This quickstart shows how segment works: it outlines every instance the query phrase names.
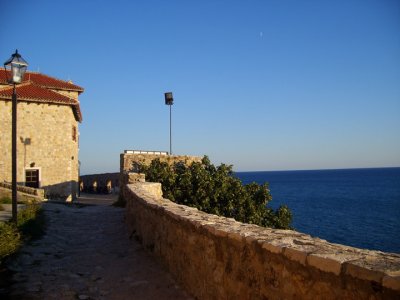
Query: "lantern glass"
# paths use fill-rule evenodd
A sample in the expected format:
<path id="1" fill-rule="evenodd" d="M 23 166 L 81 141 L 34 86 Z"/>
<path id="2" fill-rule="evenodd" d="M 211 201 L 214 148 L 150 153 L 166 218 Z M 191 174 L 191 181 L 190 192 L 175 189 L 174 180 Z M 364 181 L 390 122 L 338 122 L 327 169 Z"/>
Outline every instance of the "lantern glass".
<path id="1" fill-rule="evenodd" d="M 28 64 L 21 56 L 16 49 L 16 52 L 4 63 L 4 67 L 7 72 L 5 73 L 9 73 L 12 75 L 8 79 L 9 82 L 15 84 L 21 83 L 23 80 L 24 75 L 26 71 Z"/>

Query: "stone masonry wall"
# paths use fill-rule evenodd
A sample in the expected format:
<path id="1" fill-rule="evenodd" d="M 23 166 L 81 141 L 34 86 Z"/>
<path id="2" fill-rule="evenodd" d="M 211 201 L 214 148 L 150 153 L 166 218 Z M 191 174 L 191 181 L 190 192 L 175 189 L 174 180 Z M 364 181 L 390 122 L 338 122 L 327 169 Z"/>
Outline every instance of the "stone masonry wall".
<path id="1" fill-rule="evenodd" d="M 188 165 L 194 162 L 201 162 L 202 157 L 192 156 L 167 155 L 149 154 L 141 154 L 121 153 L 120 156 L 120 173 L 132 171 L 135 163 L 146 165 L 150 165 L 151 161 L 158 158 L 160 161 L 165 162 L 172 164 L 176 162 L 182 162 Z"/>
<path id="2" fill-rule="evenodd" d="M 163 263 L 181 284 L 198 299 L 400 299 L 400 255 L 359 249 L 327 242 L 296 231 L 271 229 L 238 222 L 232 219 L 211 215 L 186 206 L 177 204 L 162 198 L 160 183 L 136 182 L 125 187 L 126 213 L 126 220 L 132 234 Z"/>
<path id="3" fill-rule="evenodd" d="M 120 173 L 100 173 L 102 174 L 97 174 L 81 175 L 79 179 L 80 190 L 84 192 L 93 192 L 114 193 L 119 193 L 119 185 Z"/>
<path id="4" fill-rule="evenodd" d="M 26 193 L 18 189 L 17 194 L 18 201 L 28 203 L 35 203 L 40 202 L 44 200 L 44 191 L 39 189 L 39 191 L 43 191 L 41 192 L 43 193 L 39 192 L 39 196 L 31 193 Z M 13 199 L 12 198 L 12 192 L 10 188 L 4 188 L 1 184 L 0 186 L 0 199 L 4 197 L 5 198 Z"/>
<path id="5" fill-rule="evenodd" d="M 71 106 L 40 103 L 18 101 L 17 130 L 17 178 L 18 184 L 24 185 L 25 181 L 25 169 L 39 169 L 40 187 L 45 189 L 46 196 L 70 200 L 75 197 L 78 186 L 78 140 L 74 141 L 72 138 L 72 129 L 74 125 L 78 133 L 78 123 L 75 119 Z M 11 182 L 11 101 L 6 101 L 2 100 L 0 103 L 0 122 L 1 126 L 0 155 L 0 181 L 4 181 Z M 26 143 L 27 139 L 30 139 L 30 143 Z"/>
<path id="6" fill-rule="evenodd" d="M 37 196 L 41 198 L 43 201 L 44 197 L 44 189 L 34 188 L 23 186 L 17 185 L 17 192 L 20 192 L 26 194 Z M 10 183 L 4 182 L 0 182 L 0 188 L 7 189 L 11 192 L 12 188 L 12 184 Z"/>

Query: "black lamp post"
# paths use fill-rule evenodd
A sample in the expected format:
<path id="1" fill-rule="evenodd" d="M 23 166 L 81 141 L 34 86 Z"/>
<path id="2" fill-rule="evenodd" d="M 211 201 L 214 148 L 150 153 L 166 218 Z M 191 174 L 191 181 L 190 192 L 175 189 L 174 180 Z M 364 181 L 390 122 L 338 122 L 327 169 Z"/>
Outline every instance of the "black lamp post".
<path id="1" fill-rule="evenodd" d="M 169 106 L 170 108 L 170 155 L 172 155 L 172 110 L 171 108 L 173 104 L 173 96 L 172 92 L 169 92 L 165 93 L 165 104 Z"/>
<path id="2" fill-rule="evenodd" d="M 4 64 L 5 71 L 7 78 L 8 83 L 13 84 L 12 104 L 12 221 L 16 223 L 17 221 L 17 102 L 16 85 L 22 82 L 25 72 L 27 68 L 28 64 L 21 56 L 16 49 L 16 51 Z"/>

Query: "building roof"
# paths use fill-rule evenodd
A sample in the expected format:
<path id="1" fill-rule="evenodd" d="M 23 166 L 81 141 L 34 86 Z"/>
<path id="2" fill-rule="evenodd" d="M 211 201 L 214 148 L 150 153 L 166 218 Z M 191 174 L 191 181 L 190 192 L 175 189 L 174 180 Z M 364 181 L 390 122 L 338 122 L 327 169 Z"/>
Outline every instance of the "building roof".
<path id="1" fill-rule="evenodd" d="M 18 101 L 34 102 L 41 103 L 48 103 L 62 105 L 68 105 L 72 107 L 75 117 L 77 121 L 82 122 L 82 114 L 80 108 L 79 101 L 65 96 L 51 90 L 47 89 L 32 82 L 28 81 L 23 83 L 16 86 L 16 90 Z M 0 98 L 7 100 L 12 100 L 13 88 L 12 86 L 7 86 L 7 87 L 0 89 Z"/>
<path id="2" fill-rule="evenodd" d="M 65 81 L 39 73 L 35 72 L 27 71 L 24 77 L 23 82 L 27 82 L 31 81 L 37 85 L 48 88 L 59 90 L 75 91 L 81 94 L 84 90 L 81 86 L 76 85 L 69 81 Z M 6 72 L 7 72 L 4 68 L 0 68 L 0 84 L 7 84 L 7 76 Z"/>

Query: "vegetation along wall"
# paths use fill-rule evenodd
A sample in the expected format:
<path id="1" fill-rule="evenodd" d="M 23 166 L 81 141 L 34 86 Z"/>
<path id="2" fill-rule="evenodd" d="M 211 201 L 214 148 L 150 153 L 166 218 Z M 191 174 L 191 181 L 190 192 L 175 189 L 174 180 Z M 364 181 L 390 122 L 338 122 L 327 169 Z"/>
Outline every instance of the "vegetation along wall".
<path id="1" fill-rule="evenodd" d="M 162 198 L 161 183 L 135 182 L 125 186 L 124 196 L 127 202 L 126 219 L 132 234 L 164 264 L 178 281 L 194 296 L 199 299 L 390 299 L 400 299 L 400 255 L 359 249 L 327 242 L 296 231 L 272 229 L 241 223 L 231 219 L 208 214 L 186 206 L 177 204 Z"/>

